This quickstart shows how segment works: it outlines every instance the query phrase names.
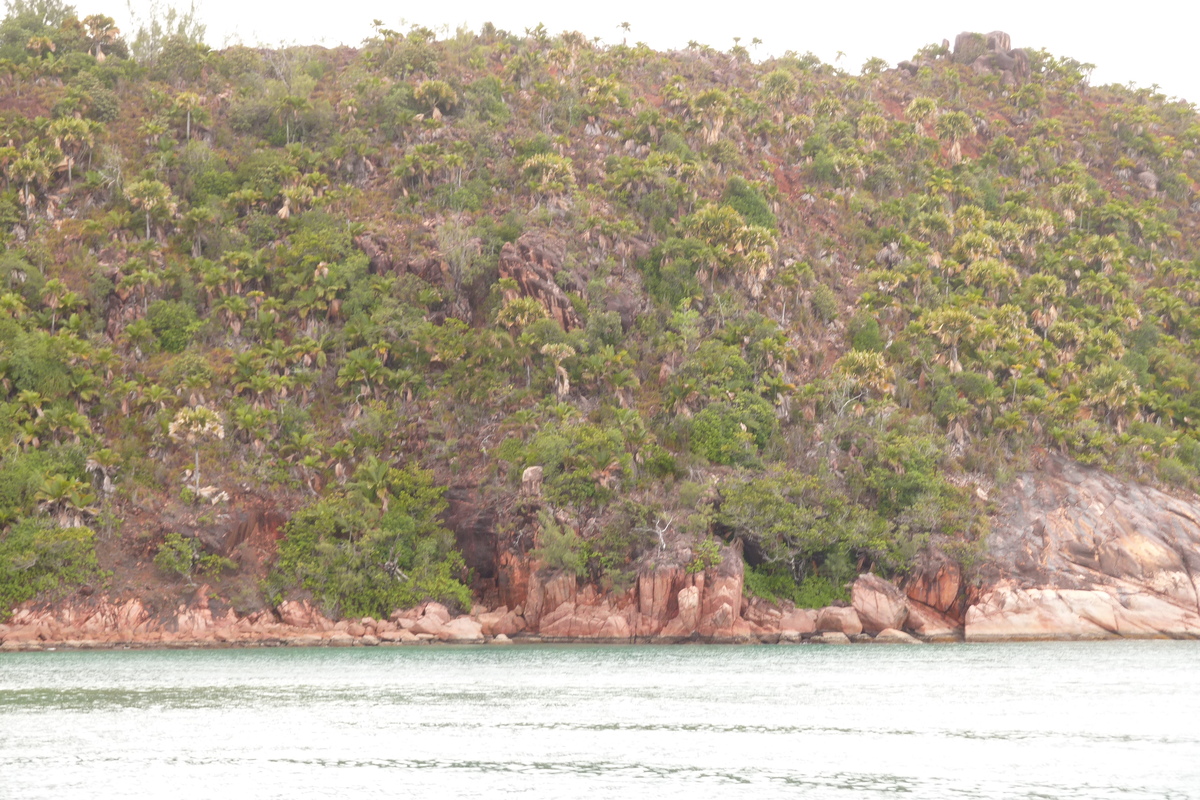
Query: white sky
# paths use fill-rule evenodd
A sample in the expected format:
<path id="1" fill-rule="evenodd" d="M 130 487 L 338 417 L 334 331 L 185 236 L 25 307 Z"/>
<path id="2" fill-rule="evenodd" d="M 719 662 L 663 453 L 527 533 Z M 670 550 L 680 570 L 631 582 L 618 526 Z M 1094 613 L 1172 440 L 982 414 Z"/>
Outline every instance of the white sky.
<path id="1" fill-rule="evenodd" d="M 524 0 L 516 2 L 473 0 L 435 0 L 418 3 L 377 0 L 291 0 L 195 0 L 198 14 L 208 27 L 208 43 L 217 48 L 228 42 L 357 45 L 371 33 L 371 21 L 378 18 L 394 29 L 404 20 L 433 28 L 467 26 L 476 31 L 485 20 L 517 34 L 541 21 L 552 34 L 574 29 L 612 44 L 622 40 L 621 22 L 630 22 L 629 42 L 643 41 L 657 49 L 683 48 L 690 39 L 725 50 L 737 35 L 747 47 L 754 36 L 764 43 L 752 53 L 757 59 L 791 50 L 801 53 L 810 50 L 830 64 L 844 50 L 843 68 L 855 72 L 868 57 L 879 56 L 892 63 L 912 56 L 920 47 L 966 30 L 1010 32 L 1015 47 L 1045 48 L 1054 54 L 1096 64 L 1093 84 L 1133 82 L 1139 86 L 1159 85 L 1161 92 L 1200 104 L 1200 72 L 1194 54 L 1195 31 L 1200 24 L 1200 1 L 1150 0 L 1117 3 L 1112 0 L 858 0 L 728 1 L 664 2 L 660 0 Z M 128 32 L 122 0 L 114 0 L 106 12 L 103 0 L 74 0 L 81 13 L 107 12 Z M 154 0 L 128 0 L 135 9 L 145 9 Z"/>

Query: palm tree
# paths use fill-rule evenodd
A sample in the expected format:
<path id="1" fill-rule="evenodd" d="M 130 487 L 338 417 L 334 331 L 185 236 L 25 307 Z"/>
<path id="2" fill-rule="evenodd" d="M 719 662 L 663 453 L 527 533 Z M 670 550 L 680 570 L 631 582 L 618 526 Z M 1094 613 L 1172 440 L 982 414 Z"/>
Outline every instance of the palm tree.
<path id="1" fill-rule="evenodd" d="M 224 439 L 224 428 L 219 414 L 204 406 L 181 409 L 169 425 L 168 432 L 171 440 L 192 446 L 195 454 L 194 490 L 197 494 L 200 489 L 200 446 L 203 441 L 217 439 Z"/>
<path id="2" fill-rule="evenodd" d="M 190 141 L 190 133 L 193 111 L 201 106 L 203 102 L 203 98 L 198 94 L 193 92 L 183 92 L 175 98 L 174 105 L 176 109 L 184 112 L 186 116 L 185 140 Z"/>
<path id="3" fill-rule="evenodd" d="M 866 138 L 870 145 L 873 147 L 877 139 L 887 129 L 887 122 L 883 117 L 877 114 L 867 114 L 860 117 L 858 121 L 858 130 L 861 135 Z"/>
<path id="4" fill-rule="evenodd" d="M 704 126 L 704 143 L 711 145 L 719 139 L 731 101 L 728 95 L 719 89 L 709 89 L 696 96 L 691 103 L 692 110 L 701 120 Z"/>
<path id="5" fill-rule="evenodd" d="M 68 295 L 75 294 L 70 291 L 60 279 L 55 278 L 46 282 L 41 289 L 41 295 L 45 307 L 51 311 L 51 334 L 55 331 L 59 309 L 66 306 Z"/>
<path id="6" fill-rule="evenodd" d="M 950 143 L 949 154 L 951 162 L 957 164 L 961 159 L 961 141 L 967 137 L 975 133 L 975 126 L 971 119 L 965 112 L 956 111 L 941 115 L 936 122 L 936 126 L 939 138 Z"/>
<path id="7" fill-rule="evenodd" d="M 891 395 L 895 392 L 894 373 L 892 369 L 887 363 L 882 353 L 870 351 L 851 350 L 834 364 L 834 373 L 852 387 L 880 397 Z"/>
<path id="8" fill-rule="evenodd" d="M 300 113 L 311 109 L 311 105 L 306 98 L 293 95 L 285 95 L 278 100 L 276 111 L 280 118 L 285 124 L 286 140 L 287 145 L 292 143 L 292 136 L 291 131 L 292 123 L 297 121 Z"/>
<path id="9" fill-rule="evenodd" d="M 84 149 L 90 149 L 94 144 L 95 140 L 93 127 L 88 121 L 71 117 L 62 117 L 50 124 L 49 132 L 54 140 L 55 146 L 62 151 L 66 159 L 68 170 L 68 183 L 73 183 L 73 166 Z"/>
<path id="10" fill-rule="evenodd" d="M 30 210 L 35 204 L 35 196 L 31 190 L 31 185 L 43 184 L 48 180 L 51 173 L 50 165 L 42 155 L 27 149 L 20 156 L 12 161 L 8 168 L 7 174 L 10 180 L 23 184 L 22 199 L 26 214 L 26 221 L 30 216 Z"/>
<path id="11" fill-rule="evenodd" d="M 926 314 L 923 321 L 931 333 L 942 345 L 950 348 L 949 366 L 952 372 L 962 372 L 962 367 L 959 361 L 959 348 L 975 331 L 977 320 L 973 315 L 963 309 L 944 306 Z"/>
<path id="12" fill-rule="evenodd" d="M 45 53 L 54 53 L 58 47 L 50 37 L 42 35 L 34 35 L 26 42 L 26 49 L 36 58 L 40 58 Z"/>
<path id="13" fill-rule="evenodd" d="M 761 93 L 764 99 L 770 102 L 782 104 L 794 98 L 798 90 L 798 82 L 791 72 L 783 69 L 777 69 L 768 74 L 763 78 L 761 86 Z"/>
<path id="14" fill-rule="evenodd" d="M 439 117 L 444 113 L 449 112 L 458 101 L 458 95 L 449 84 L 441 80 L 429 80 L 421 83 L 413 92 L 413 99 L 429 107 L 431 115 L 435 118 Z"/>
<path id="15" fill-rule="evenodd" d="M 105 498 L 113 494 L 114 488 L 112 477 L 118 470 L 120 462 L 120 456 L 113 450 L 106 448 L 102 448 L 90 454 L 87 459 L 85 467 L 88 472 L 96 474 L 99 480 L 101 493 Z"/>
<path id="16" fill-rule="evenodd" d="M 60 527 L 78 527 L 82 525 L 84 515 L 96 513 L 90 505 L 95 499 L 85 484 L 74 478 L 56 474 L 45 475 L 35 495 L 40 509 L 52 515 Z"/>
<path id="17" fill-rule="evenodd" d="M 552 153 L 541 153 L 529 157 L 522 164 L 521 171 L 533 193 L 548 196 L 562 193 L 575 186 L 576 181 L 572 159 Z"/>
<path id="18" fill-rule="evenodd" d="M 978 286 L 996 302 L 1004 302 L 1008 292 L 1018 284 L 1020 277 L 1015 269 L 995 258 L 982 258 L 973 262 L 966 271 L 965 282 L 967 286 Z"/>
<path id="19" fill-rule="evenodd" d="M 923 136 L 925 135 L 925 124 L 936 116 L 938 110 L 936 102 L 930 98 L 918 97 L 912 100 L 907 107 L 905 113 L 908 118 L 913 121 L 918 133 Z"/>
<path id="20" fill-rule="evenodd" d="M 563 361 L 576 355 L 575 349 L 566 343 L 547 343 L 541 347 L 540 352 L 550 358 L 553 364 L 555 373 L 555 391 L 558 398 L 562 400 L 570 393 L 570 382 L 568 373 L 562 365 Z"/>
<path id="21" fill-rule="evenodd" d="M 97 61 L 104 61 L 103 47 L 115 44 L 120 38 L 120 31 L 115 25 L 115 19 L 104 15 L 94 14 L 83 18 L 83 24 L 87 30 L 88 37 L 90 41 L 90 48 Z"/>
<path id="22" fill-rule="evenodd" d="M 352 481 L 347 485 L 347 489 L 357 494 L 372 504 L 377 504 L 382 512 L 386 513 L 389 507 L 391 488 L 393 481 L 393 468 L 387 463 L 372 455 L 358 465 Z"/>
<path id="23" fill-rule="evenodd" d="M 148 242 L 151 237 L 151 217 L 159 213 L 173 214 L 176 208 L 176 204 L 168 186 L 157 180 L 144 179 L 132 182 L 126 186 L 125 192 L 126 196 L 134 206 L 142 209 L 145 216 L 145 238 Z"/>
<path id="24" fill-rule="evenodd" d="M 359 398 L 367 394 L 377 398 L 379 385 L 385 380 L 388 371 L 375 351 L 370 348 L 360 348 L 347 354 L 342 366 L 339 370 L 335 383 L 342 388 L 354 383 L 360 384 Z"/>

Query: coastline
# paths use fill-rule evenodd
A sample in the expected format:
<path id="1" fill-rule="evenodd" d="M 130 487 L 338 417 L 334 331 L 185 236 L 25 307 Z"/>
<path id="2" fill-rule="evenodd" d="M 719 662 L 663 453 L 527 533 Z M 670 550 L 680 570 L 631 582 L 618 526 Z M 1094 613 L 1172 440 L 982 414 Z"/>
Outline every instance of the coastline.
<path id="1" fill-rule="evenodd" d="M 877 645 L 882 646 L 902 644 L 973 645 L 1028 643 L 1059 643 L 1137 641 L 1200 641 L 1200 636 L 1133 635 L 1129 636 L 1110 635 L 1106 636 L 1066 634 L 1055 635 L 1002 637 L 980 639 L 948 638 L 902 642 L 883 640 L 863 634 L 843 642 L 825 640 L 819 635 L 800 637 L 771 635 L 749 638 L 698 638 L 673 639 L 658 637 L 635 639 L 612 639 L 521 636 L 510 638 L 485 637 L 473 640 L 439 640 L 432 638 L 409 641 L 386 641 L 371 637 L 339 641 L 339 637 L 318 637 L 310 635 L 252 640 L 224 641 L 213 639 L 195 639 L 164 641 L 82 640 L 47 641 L 39 640 L 12 641 L 0 645 L 0 654 L 33 652 L 203 650 L 298 648 L 336 648 L 375 647 L 384 649 L 406 647 L 443 647 L 447 648 L 476 647 L 602 646 L 606 647 L 687 646 L 720 647 L 774 645 L 797 646 Z"/>

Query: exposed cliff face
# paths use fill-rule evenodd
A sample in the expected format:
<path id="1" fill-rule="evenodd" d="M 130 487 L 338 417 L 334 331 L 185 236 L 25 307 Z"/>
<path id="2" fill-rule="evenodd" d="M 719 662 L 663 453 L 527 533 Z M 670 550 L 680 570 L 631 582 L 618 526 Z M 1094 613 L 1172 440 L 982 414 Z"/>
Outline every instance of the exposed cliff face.
<path id="1" fill-rule="evenodd" d="M 541 572 L 525 561 L 512 557 L 502 560 L 501 576 L 508 604 L 502 610 L 503 621 L 490 622 L 484 629 L 511 634 L 530 629 L 548 638 L 675 640 L 694 638 L 727 641 L 746 640 L 770 631 L 770 625 L 756 624 L 743 618 L 743 574 L 740 553 L 728 548 L 718 568 L 690 574 L 681 566 L 662 566 L 641 571 L 632 589 L 622 594 L 603 594 L 590 584 L 581 586 L 573 574 Z"/>
<path id="2" fill-rule="evenodd" d="M 521 236 L 516 242 L 506 243 L 501 250 L 499 261 L 499 277 L 513 279 L 519 288 L 517 292 L 506 292 L 506 301 L 522 296 L 534 298 L 544 307 L 548 315 L 555 320 L 567 331 L 581 327 L 581 321 L 565 293 L 555 281 L 555 275 L 561 270 L 566 254 L 565 244 L 555 237 L 533 233 L 528 233 Z"/>
<path id="3" fill-rule="evenodd" d="M 979 599 L 966 612 L 966 638 L 975 641 L 1015 638 L 1106 638 L 1116 636 L 1200 637 L 1200 502 L 1185 501 L 1148 487 L 1122 481 L 1100 471 L 1057 458 L 1047 460 L 1039 470 L 1020 476 L 1005 494 L 989 542 L 991 559 Z"/>

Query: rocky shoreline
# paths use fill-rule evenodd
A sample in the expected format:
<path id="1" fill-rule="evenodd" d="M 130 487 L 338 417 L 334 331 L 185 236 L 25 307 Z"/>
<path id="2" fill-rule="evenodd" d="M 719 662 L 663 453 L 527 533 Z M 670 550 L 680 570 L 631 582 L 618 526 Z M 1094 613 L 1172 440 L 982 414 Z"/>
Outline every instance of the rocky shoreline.
<path id="1" fill-rule="evenodd" d="M 628 591 L 608 594 L 568 573 L 548 571 L 535 562 L 504 551 L 485 603 L 457 616 L 437 602 L 395 612 L 386 619 L 330 620 L 307 600 L 289 600 L 274 608 L 240 616 L 231 609 L 213 613 L 208 586 L 197 587 L 191 600 L 170 609 L 149 609 L 139 597 L 76 596 L 54 605 L 23 605 L 0 628 L 0 651 L 114 647 L 353 646 L 527 642 L 574 643 L 730 643 L 979 642 L 1128 639 L 1200 639 L 1200 500 L 1179 498 L 1055 457 L 1009 485 L 991 526 L 986 566 L 968 583 L 956 561 L 933 549 L 901 586 L 872 574 L 859 575 L 850 587 L 851 602 L 814 610 L 745 596 L 742 552 L 726 546 L 716 567 L 694 573 L 677 564 L 646 566 Z"/>
<path id="2" fill-rule="evenodd" d="M 394 613 L 387 619 L 330 620 L 307 601 L 286 601 L 274 610 L 239 616 L 231 610 L 214 615 L 208 605 L 208 587 L 200 586 L 192 603 L 179 606 L 171 616 L 152 616 L 137 598 L 114 604 L 102 596 L 46 608 L 22 607 L 0 629 L 0 652 L 109 649 L 188 649 L 197 648 L 556 644 L 903 644 L 1144 638 L 1200 639 L 1200 616 L 1157 598 L 1139 595 L 1122 603 L 1104 591 L 1024 590 L 998 586 L 967 609 L 962 624 L 953 615 L 959 597 L 957 568 L 945 563 L 929 577 L 908 583 L 907 592 L 875 575 L 863 574 L 852 584 L 852 603 L 811 610 L 741 598 L 741 571 L 729 570 L 725 576 L 686 575 L 663 569 L 645 574 L 637 589 L 616 600 L 599 596 L 591 585 L 575 592 L 575 582 L 557 574 L 544 582 L 534 576 L 529 607 L 474 608 L 469 614 L 453 615 L 446 607 L 434 602 Z M 662 590 L 681 580 L 687 584 L 667 595 Z M 548 598 L 555 610 L 540 614 Z M 1094 623 L 1108 615 L 1107 628 Z M 942 610 L 921 600 L 942 604 Z"/>

